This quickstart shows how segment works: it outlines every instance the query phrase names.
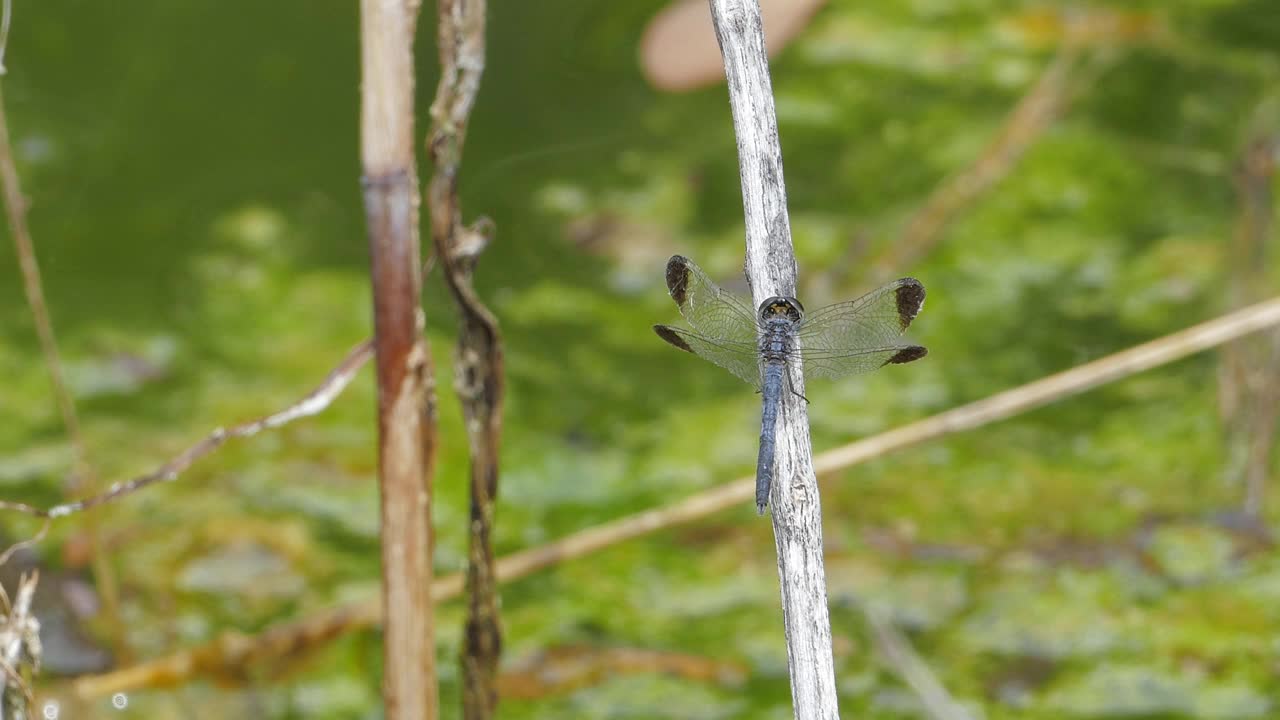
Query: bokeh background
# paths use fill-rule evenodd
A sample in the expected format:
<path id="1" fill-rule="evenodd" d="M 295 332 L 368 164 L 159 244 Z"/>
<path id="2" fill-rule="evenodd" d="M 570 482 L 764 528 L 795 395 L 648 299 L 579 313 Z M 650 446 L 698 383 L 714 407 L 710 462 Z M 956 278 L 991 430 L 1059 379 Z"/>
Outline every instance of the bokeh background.
<path id="1" fill-rule="evenodd" d="M 1280 127 L 1280 8 L 1273 0 L 1071 3 L 982 0 L 829 2 L 774 57 L 773 72 L 802 299 L 811 307 L 853 296 L 886 273 L 920 277 L 930 294 L 911 336 L 931 349 L 926 361 L 808 390 L 815 451 L 847 443 L 1205 320 L 1277 288 L 1275 231 L 1249 236 L 1243 217 L 1275 218 L 1270 171 Z M 147 472 L 215 427 L 272 412 L 307 392 L 372 326 L 358 159 L 357 3 L 308 0 L 89 3 L 18 1 L 2 85 L 47 295 L 99 483 Z M 823 485 L 827 567 L 842 711 L 851 718 L 926 717 L 867 624 L 868 609 L 887 618 L 973 718 L 1271 718 L 1280 713 L 1280 559 L 1271 542 L 1277 507 L 1256 484 L 1251 505 L 1240 448 L 1257 439 L 1239 414 L 1266 412 L 1210 352 L 1016 418 L 853 467 Z M 476 281 L 505 328 L 509 386 L 497 542 L 501 555 L 749 474 L 758 436 L 758 397 L 725 372 L 662 345 L 648 327 L 676 319 L 661 278 L 669 254 L 688 254 L 729 287 L 742 287 L 742 220 L 734 136 L 722 83 L 674 93 L 653 87 L 640 68 L 640 41 L 664 2 L 490 2 L 489 61 L 468 139 L 461 185 L 466 218 L 489 215 L 499 230 Z M 359 631 L 273 666 L 129 694 L 127 709 L 73 699 L 60 676 L 161 656 L 232 631 L 249 633 L 378 591 L 373 379 L 369 370 L 324 414 L 225 448 L 174 482 L 62 521 L 24 562 L 42 567 L 47 666 L 37 690 L 70 717 L 379 718 L 379 634 Z M 555 567 L 503 588 L 505 718 L 786 718 L 791 714 L 771 527 L 743 506 Z M 72 460 L 8 241 L 0 262 L 0 497 L 48 505 L 63 500 Z M 442 450 L 435 517 L 441 573 L 465 564 L 466 445 L 451 384 L 452 306 L 435 273 L 427 278 L 428 331 L 440 373 Z M 457 716 L 461 606 L 446 603 L 438 617 L 443 713 Z M 434 19 L 428 2 L 419 31 L 419 118 L 425 118 L 435 83 Z M 102 545 L 119 606 L 104 611 L 90 538 Z M 0 520 L 7 541 L 32 535 L 35 523 L 10 514 Z"/>

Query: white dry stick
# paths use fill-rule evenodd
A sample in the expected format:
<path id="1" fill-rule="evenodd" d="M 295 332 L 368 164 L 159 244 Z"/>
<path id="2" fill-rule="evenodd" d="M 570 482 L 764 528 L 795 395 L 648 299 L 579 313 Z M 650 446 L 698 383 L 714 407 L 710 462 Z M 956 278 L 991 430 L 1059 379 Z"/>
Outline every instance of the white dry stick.
<path id="1" fill-rule="evenodd" d="M 894 625 L 892 619 L 863 603 L 862 609 L 882 654 L 895 672 L 910 688 L 920 701 L 928 718 L 932 720 L 973 720 L 973 716 L 953 698 L 930 668 L 915 651 L 910 642 Z"/>
<path id="2" fill-rule="evenodd" d="M 794 712 L 798 720 L 839 718 L 824 570 L 821 513 L 817 480 L 813 466 L 807 412 L 800 395 L 805 391 L 799 363 L 787 363 L 795 393 L 782 393 L 774 476 L 770 500 L 774 525 Z M 714 27 L 723 56 L 739 156 L 746 232 L 746 271 L 757 306 L 771 296 L 795 296 L 796 266 L 789 228 L 780 144 L 758 0 L 710 0 Z"/>
<path id="3" fill-rule="evenodd" d="M 0 694 L 0 720 L 30 717 L 34 704 L 34 698 L 30 687 L 22 672 L 22 667 L 27 667 L 33 674 L 38 671 L 42 653 L 39 640 L 39 624 L 30 609 L 38 581 L 38 572 L 21 576 L 17 593 L 11 604 L 5 590 L 0 586 L 0 671 L 3 690 Z"/>

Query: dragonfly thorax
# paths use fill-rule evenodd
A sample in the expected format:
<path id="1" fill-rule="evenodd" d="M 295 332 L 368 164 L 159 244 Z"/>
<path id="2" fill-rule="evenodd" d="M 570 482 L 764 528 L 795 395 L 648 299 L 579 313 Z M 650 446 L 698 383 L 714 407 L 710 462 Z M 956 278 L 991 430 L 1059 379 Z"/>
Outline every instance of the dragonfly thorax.
<path id="1" fill-rule="evenodd" d="M 798 300 L 788 297 L 776 296 L 761 303 L 758 315 L 760 325 L 759 352 L 762 360 L 767 364 L 785 361 L 792 353 L 794 345 L 793 337 L 803 317 L 803 310 Z"/>

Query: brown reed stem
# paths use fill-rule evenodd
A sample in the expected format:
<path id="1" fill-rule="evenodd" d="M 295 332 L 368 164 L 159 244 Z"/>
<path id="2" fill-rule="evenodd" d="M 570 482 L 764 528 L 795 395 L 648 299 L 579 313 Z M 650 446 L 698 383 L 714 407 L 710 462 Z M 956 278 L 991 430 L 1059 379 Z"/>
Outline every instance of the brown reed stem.
<path id="1" fill-rule="evenodd" d="M 430 356 L 423 330 L 418 216 L 419 188 L 414 153 L 414 80 L 413 43 L 418 4 L 409 0 L 361 0 L 361 148 L 365 207 L 368 224 L 374 301 L 374 347 L 377 372 L 382 554 L 382 598 L 385 621 L 383 694 L 386 717 L 392 720 L 433 720 L 438 714 L 432 601 L 430 595 L 432 569 L 430 523 L 431 484 L 435 460 L 435 421 Z"/>
<path id="2" fill-rule="evenodd" d="M 485 0 L 439 0 L 438 5 L 438 39 L 441 75 L 431 112 L 433 124 L 426 144 L 435 165 L 427 196 L 433 240 L 447 286 L 460 311 L 460 330 L 455 354 L 454 383 L 462 407 L 469 448 L 470 474 L 470 513 L 466 591 L 467 611 L 461 655 L 463 716 L 469 720 L 488 720 L 496 712 L 498 668 L 501 651 L 501 630 L 492 541 L 498 483 L 504 388 L 502 339 L 497 320 L 480 299 L 473 286 L 473 274 L 480 255 L 492 238 L 493 226 L 486 219 L 469 228 L 463 226 L 457 187 L 468 122 L 485 66 Z"/>

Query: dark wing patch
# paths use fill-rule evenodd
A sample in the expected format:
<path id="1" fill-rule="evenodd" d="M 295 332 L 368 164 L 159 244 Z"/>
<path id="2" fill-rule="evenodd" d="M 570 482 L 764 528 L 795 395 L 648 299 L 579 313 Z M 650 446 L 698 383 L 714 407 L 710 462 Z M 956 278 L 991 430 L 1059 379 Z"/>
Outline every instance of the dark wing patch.
<path id="1" fill-rule="evenodd" d="M 899 364 L 919 359 L 927 352 L 922 346 L 899 343 L 899 338 L 920 310 L 926 293 L 920 282 L 912 278 L 901 278 L 856 299 L 822 308 L 804 318 L 797 333 L 798 347 L 796 354 L 803 359 L 806 375 L 834 378 L 870 371 L 888 364 Z"/>
<path id="2" fill-rule="evenodd" d="M 693 353 L 694 351 L 684 339 L 678 334 L 674 328 L 663 325 L 654 325 L 653 328 L 656 334 L 662 339 L 673 346 L 686 352 Z"/>
<path id="3" fill-rule="evenodd" d="M 805 349 L 800 350 L 799 356 L 803 361 L 805 378 L 816 377 L 834 379 L 873 371 L 889 364 L 907 362 L 917 359 L 925 354 L 924 348 L 917 346 L 896 345 L 887 347 L 866 349 L 844 353 Z"/>
<path id="4" fill-rule="evenodd" d="M 912 362 L 926 356 L 928 352 L 925 347 L 913 345 L 905 347 L 900 350 L 887 360 L 885 364 L 902 364 Z"/>
<path id="5" fill-rule="evenodd" d="M 668 260 L 666 277 L 668 288 L 681 313 L 696 332 L 710 339 L 755 345 L 757 341 L 757 330 L 756 315 L 747 301 L 721 288 L 694 263 L 684 256 L 677 255 Z"/>
<path id="6" fill-rule="evenodd" d="M 926 294 L 924 287 L 918 280 L 909 277 L 897 280 L 896 295 L 896 304 L 900 327 L 905 331 L 923 307 Z"/>
<path id="7" fill-rule="evenodd" d="M 711 338 L 680 328 L 658 325 L 653 328 L 660 338 L 677 348 L 695 354 L 716 364 L 748 383 L 758 388 L 760 384 L 760 373 L 759 356 L 754 343 L 742 343 L 719 338 Z"/>
<path id="8" fill-rule="evenodd" d="M 683 256 L 675 255 L 669 259 L 666 269 L 666 282 L 671 296 L 678 305 L 682 306 L 686 303 L 689 278 L 691 273 L 689 269 L 690 261 Z"/>
<path id="9" fill-rule="evenodd" d="M 857 299 L 820 308 L 804 318 L 798 333 L 803 349 L 843 355 L 863 350 L 875 350 L 901 346 L 898 339 L 919 311 L 924 298 L 924 288 L 916 279 L 903 278 L 885 285 Z"/>

